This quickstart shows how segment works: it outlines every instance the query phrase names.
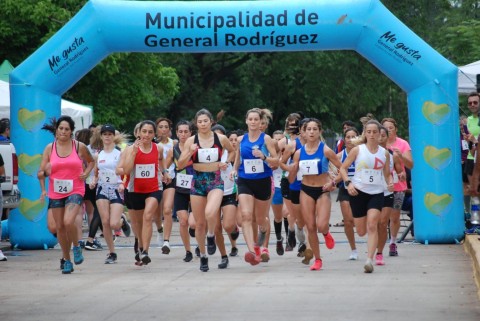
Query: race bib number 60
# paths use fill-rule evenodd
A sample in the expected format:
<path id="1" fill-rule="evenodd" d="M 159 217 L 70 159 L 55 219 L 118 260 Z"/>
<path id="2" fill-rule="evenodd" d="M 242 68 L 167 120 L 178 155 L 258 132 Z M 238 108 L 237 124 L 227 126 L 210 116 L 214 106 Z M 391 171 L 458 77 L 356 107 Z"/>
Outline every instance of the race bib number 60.
<path id="1" fill-rule="evenodd" d="M 135 178 L 139 179 L 154 178 L 155 176 L 155 165 L 153 164 L 137 164 L 135 168 Z"/>

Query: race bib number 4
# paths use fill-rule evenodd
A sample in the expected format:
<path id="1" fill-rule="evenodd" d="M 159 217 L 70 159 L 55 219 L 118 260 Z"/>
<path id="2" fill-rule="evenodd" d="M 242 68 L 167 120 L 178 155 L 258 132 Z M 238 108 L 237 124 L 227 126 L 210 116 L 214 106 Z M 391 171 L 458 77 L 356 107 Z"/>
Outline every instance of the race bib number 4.
<path id="1" fill-rule="evenodd" d="M 176 177 L 176 185 L 177 187 L 190 189 L 192 185 L 193 175 L 189 175 L 180 173 L 178 173 Z"/>
<path id="2" fill-rule="evenodd" d="M 245 159 L 244 162 L 244 169 L 246 174 L 252 174 L 263 173 L 264 171 L 264 164 L 262 160 L 258 159 Z"/>
<path id="3" fill-rule="evenodd" d="M 383 175 L 382 177 L 382 172 L 379 170 L 367 169 L 363 169 L 361 172 L 361 182 L 364 184 L 380 185 L 383 183 L 381 182 Z"/>
<path id="4" fill-rule="evenodd" d="M 137 164 L 135 168 L 135 178 L 139 179 L 154 178 L 155 176 L 155 165 L 153 164 Z"/>
<path id="5" fill-rule="evenodd" d="M 318 169 L 318 161 L 317 159 L 314 159 L 310 160 L 301 160 L 299 163 L 299 168 L 303 175 L 317 175 L 319 174 Z"/>
<path id="6" fill-rule="evenodd" d="M 54 188 L 55 192 L 63 194 L 65 194 L 69 193 L 73 191 L 73 180 L 66 180 L 54 179 Z"/>
<path id="7" fill-rule="evenodd" d="M 219 159 L 218 149 L 216 148 L 200 148 L 202 149 L 198 149 L 198 159 L 200 163 L 208 163 L 217 162 Z"/>

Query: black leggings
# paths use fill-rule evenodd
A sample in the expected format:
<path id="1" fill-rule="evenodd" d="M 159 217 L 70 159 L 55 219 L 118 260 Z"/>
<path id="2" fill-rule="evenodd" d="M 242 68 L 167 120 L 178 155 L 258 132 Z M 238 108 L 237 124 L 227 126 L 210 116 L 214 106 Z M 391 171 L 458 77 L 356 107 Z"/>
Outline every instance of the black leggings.
<path id="1" fill-rule="evenodd" d="M 88 185 L 86 185 L 85 190 L 85 194 L 84 199 L 90 201 L 93 205 L 94 210 L 92 219 L 89 225 L 89 230 L 88 237 L 91 238 L 95 238 L 97 232 L 99 227 L 103 232 L 103 228 L 101 220 L 98 209 L 96 203 L 96 189 L 90 189 Z"/>

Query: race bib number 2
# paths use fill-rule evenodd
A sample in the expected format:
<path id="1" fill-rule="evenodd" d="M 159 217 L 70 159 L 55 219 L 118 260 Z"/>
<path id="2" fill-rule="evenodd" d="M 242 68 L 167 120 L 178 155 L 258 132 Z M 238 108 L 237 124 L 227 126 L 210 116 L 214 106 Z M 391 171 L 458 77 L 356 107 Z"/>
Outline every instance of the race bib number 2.
<path id="1" fill-rule="evenodd" d="M 154 178 L 155 176 L 155 165 L 153 164 L 137 164 L 135 168 L 135 178 L 138 179 Z"/>
<path id="2" fill-rule="evenodd" d="M 73 180 L 66 180 L 54 179 L 54 188 L 55 192 L 63 194 L 65 194 L 69 193 L 73 191 Z"/>

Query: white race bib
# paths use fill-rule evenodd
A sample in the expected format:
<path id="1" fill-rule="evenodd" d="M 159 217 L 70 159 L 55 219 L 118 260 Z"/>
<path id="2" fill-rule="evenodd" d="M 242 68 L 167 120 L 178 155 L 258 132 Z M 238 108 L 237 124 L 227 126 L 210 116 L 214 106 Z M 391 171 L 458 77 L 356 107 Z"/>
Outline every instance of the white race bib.
<path id="1" fill-rule="evenodd" d="M 469 145 L 467 141 L 466 140 L 462 140 L 461 142 L 462 148 L 462 150 L 469 150 Z"/>
<path id="2" fill-rule="evenodd" d="M 137 164 L 135 167 L 135 178 L 138 179 L 154 178 L 155 176 L 155 164 Z"/>
<path id="3" fill-rule="evenodd" d="M 193 175 L 178 173 L 176 177 L 176 185 L 177 187 L 191 189 L 192 185 L 193 177 Z"/>
<path id="4" fill-rule="evenodd" d="M 317 175 L 319 174 L 318 169 L 318 159 L 312 159 L 310 160 L 301 160 L 299 163 L 299 168 L 303 175 Z"/>
<path id="5" fill-rule="evenodd" d="M 119 182 L 118 179 L 117 175 L 113 171 L 109 170 L 101 170 L 99 173 L 99 183 L 104 184 L 116 184 Z"/>
<path id="6" fill-rule="evenodd" d="M 54 179 L 54 188 L 55 192 L 62 194 L 66 194 L 69 193 L 73 191 L 73 180 L 68 180 Z"/>
<path id="7" fill-rule="evenodd" d="M 242 162 L 244 162 L 244 169 L 246 174 L 252 174 L 263 173 L 264 171 L 264 164 L 262 160 L 260 159 L 246 159 Z"/>
<path id="8" fill-rule="evenodd" d="M 281 182 L 282 176 L 282 172 L 274 171 L 274 187 L 277 188 L 281 188 Z"/>
<path id="9" fill-rule="evenodd" d="M 392 171 L 393 179 L 393 183 L 395 184 L 399 182 L 398 174 L 394 171 Z"/>
<path id="10" fill-rule="evenodd" d="M 361 172 L 361 176 L 360 176 L 362 184 L 382 185 L 381 181 L 383 177 L 382 172 L 383 171 L 371 169 L 362 169 Z"/>
<path id="11" fill-rule="evenodd" d="M 198 150 L 198 159 L 200 163 L 211 163 L 219 161 L 219 157 L 218 150 L 217 148 L 201 148 L 199 149 Z"/>

